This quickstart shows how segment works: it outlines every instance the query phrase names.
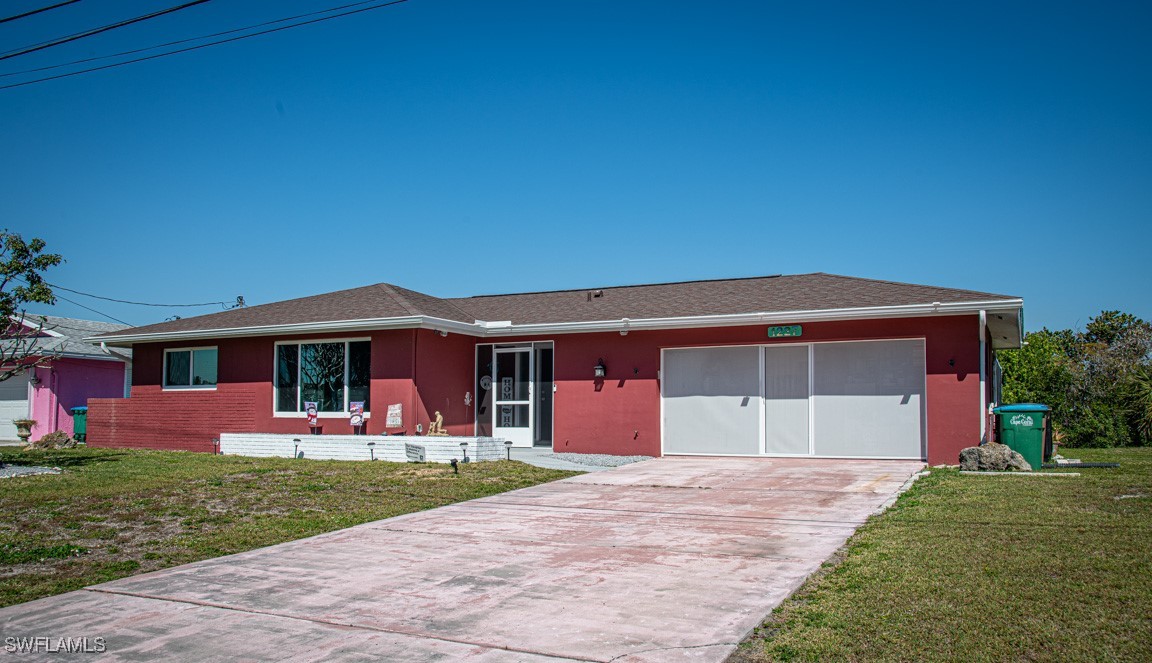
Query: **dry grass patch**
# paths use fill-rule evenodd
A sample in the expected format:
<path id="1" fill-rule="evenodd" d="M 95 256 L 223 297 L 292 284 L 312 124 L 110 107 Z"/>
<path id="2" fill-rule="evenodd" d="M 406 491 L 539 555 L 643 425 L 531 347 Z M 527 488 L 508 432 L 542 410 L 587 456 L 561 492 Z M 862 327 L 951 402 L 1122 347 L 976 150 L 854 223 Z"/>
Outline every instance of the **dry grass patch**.
<path id="1" fill-rule="evenodd" d="M 0 452 L 4 462 L 64 468 L 60 475 L 38 475 L 2 480 L 0 495 L 0 606 L 18 603 L 130 575 L 279 543 L 367 522 L 542 483 L 575 474 L 505 461 L 461 465 L 459 476 L 447 465 L 247 458 L 176 452 L 79 448 L 74 450 Z"/>

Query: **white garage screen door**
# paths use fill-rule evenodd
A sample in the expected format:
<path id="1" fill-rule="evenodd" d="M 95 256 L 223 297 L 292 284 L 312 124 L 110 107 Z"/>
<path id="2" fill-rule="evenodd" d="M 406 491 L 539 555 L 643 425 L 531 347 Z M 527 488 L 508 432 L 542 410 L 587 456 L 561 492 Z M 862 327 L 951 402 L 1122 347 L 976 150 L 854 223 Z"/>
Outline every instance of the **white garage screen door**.
<path id="1" fill-rule="evenodd" d="M 924 343 L 923 339 L 676 349 L 664 352 L 664 452 L 669 454 L 800 455 L 852 457 L 923 458 L 926 436 L 924 417 L 925 381 Z"/>

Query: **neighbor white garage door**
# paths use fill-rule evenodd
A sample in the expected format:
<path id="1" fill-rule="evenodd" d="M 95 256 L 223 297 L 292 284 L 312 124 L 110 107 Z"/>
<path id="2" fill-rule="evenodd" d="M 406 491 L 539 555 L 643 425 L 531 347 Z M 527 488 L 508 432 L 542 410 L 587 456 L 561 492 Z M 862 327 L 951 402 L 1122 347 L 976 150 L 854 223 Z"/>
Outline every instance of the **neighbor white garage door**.
<path id="1" fill-rule="evenodd" d="M 663 352 L 662 386 L 663 408 L 663 449 L 666 454 L 789 455 L 923 459 L 925 455 L 925 363 L 923 339 L 704 348 L 668 349 Z"/>
<path id="2" fill-rule="evenodd" d="M 22 374 L 0 382 L 0 440 L 17 440 L 16 429 L 12 422 L 15 419 L 27 418 L 30 412 L 28 399 L 29 385 L 29 374 Z"/>

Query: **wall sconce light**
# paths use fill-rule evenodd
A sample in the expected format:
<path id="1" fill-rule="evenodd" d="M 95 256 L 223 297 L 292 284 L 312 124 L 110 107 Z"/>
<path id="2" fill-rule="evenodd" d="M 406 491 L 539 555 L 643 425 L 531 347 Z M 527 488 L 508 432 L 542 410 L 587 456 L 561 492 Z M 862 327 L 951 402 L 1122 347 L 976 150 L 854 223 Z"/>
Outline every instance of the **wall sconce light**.
<path id="1" fill-rule="evenodd" d="M 39 377 L 34 373 L 29 377 L 29 383 L 34 386 L 38 385 L 41 381 Z"/>
<path id="2" fill-rule="evenodd" d="M 605 377 L 606 373 L 606 367 L 602 358 L 600 358 L 597 363 L 594 367 L 594 377 L 599 378 Z"/>

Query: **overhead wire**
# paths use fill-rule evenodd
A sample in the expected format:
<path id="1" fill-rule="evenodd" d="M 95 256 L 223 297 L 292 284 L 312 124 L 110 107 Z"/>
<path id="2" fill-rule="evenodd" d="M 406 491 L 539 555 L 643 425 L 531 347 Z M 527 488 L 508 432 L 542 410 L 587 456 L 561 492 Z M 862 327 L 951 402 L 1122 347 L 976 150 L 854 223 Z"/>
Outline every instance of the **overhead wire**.
<path id="1" fill-rule="evenodd" d="M 186 3 L 133 18 L 48 41 L 0 54 L 0 61 L 36 52 L 106 32 L 163 16 L 209 2 L 211 0 L 193 0 Z"/>
<path id="2" fill-rule="evenodd" d="M 388 7 L 408 2 L 410 0 L 393 0 L 369 7 L 364 7 L 332 15 L 309 20 L 216 41 L 125 61 L 32 80 L 0 86 L 0 90 L 10 89 L 79 75 L 159 58 L 241 40 L 334 19 L 346 16 Z"/>
<path id="3" fill-rule="evenodd" d="M 51 288 L 62 290 L 84 296 L 111 302 L 134 305 L 154 307 L 199 307 L 216 305 L 227 306 L 236 304 L 243 301 L 243 297 L 238 297 L 236 302 L 227 302 L 223 301 L 189 304 L 164 304 L 140 302 L 107 297 L 84 292 L 72 289 L 56 284 L 44 282 Z"/>
<path id="4" fill-rule="evenodd" d="M 0 23 L 4 23 L 28 17 L 62 7 L 68 5 L 75 4 L 81 0 L 67 0 L 64 2 L 60 2 L 56 4 L 29 11 L 19 14 L 0 19 Z"/>
<path id="5" fill-rule="evenodd" d="M 131 326 L 131 323 L 124 321 L 75 301 L 59 295 L 54 295 L 58 298 L 77 306 L 119 323 Z"/>
<path id="6" fill-rule="evenodd" d="M 126 56 L 157 49 L 251 30 L 266 26 L 337 11 L 345 9 L 379 2 L 379 0 L 361 0 L 361 1 L 321 10 L 273 20 L 233 29 L 154 45 L 111 54 L 86 58 L 64 63 L 34 68 L 8 73 L 0 73 L 0 77 L 7 77 L 61 68 L 94 61 Z"/>

